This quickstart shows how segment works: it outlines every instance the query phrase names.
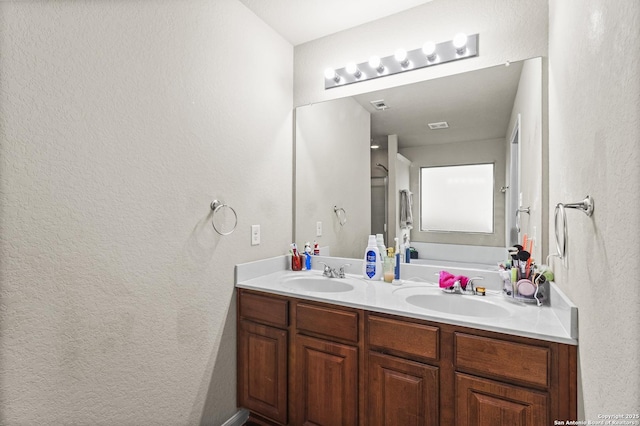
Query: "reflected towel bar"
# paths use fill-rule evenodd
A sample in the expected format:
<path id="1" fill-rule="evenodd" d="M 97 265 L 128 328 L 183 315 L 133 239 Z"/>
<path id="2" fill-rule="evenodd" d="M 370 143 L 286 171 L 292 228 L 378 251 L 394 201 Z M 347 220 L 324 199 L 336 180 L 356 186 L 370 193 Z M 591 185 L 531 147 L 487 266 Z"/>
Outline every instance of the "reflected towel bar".
<path id="1" fill-rule="evenodd" d="M 347 222 L 347 217 L 346 212 L 344 208 L 339 208 L 336 206 L 334 206 L 334 212 L 336 215 L 338 219 L 340 226 L 344 226 Z M 341 213 L 339 212 L 342 212 L 342 216 L 341 218 Z"/>

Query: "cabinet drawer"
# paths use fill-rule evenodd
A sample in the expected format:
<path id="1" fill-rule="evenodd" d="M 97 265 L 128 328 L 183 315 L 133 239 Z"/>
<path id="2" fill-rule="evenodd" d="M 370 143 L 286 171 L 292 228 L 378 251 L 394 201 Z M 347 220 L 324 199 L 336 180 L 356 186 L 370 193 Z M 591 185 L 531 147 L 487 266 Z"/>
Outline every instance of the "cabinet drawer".
<path id="1" fill-rule="evenodd" d="M 473 372 L 477 374 L 510 380 L 514 380 L 521 383 L 545 388 L 549 387 L 550 353 L 550 348 L 527 345 L 490 338 L 474 336 L 461 333 L 455 333 L 455 364 L 457 368 Z"/>
<path id="2" fill-rule="evenodd" d="M 257 322 L 284 328 L 288 327 L 288 301 L 241 291 L 239 294 L 240 300 L 239 305 L 240 317 Z"/>
<path id="3" fill-rule="evenodd" d="M 384 350 L 396 351 L 408 355 L 413 355 L 425 359 L 438 360 L 439 356 L 439 329 L 435 327 L 409 322 L 374 316 L 370 316 L 368 322 L 368 329 L 369 343 L 372 347 Z"/>
<path id="4" fill-rule="evenodd" d="M 346 311 L 320 306 L 311 305 L 303 303 L 298 303 L 296 309 L 296 322 L 298 331 L 314 333 L 347 341 L 357 343 L 358 339 L 358 315 L 356 312 Z"/>

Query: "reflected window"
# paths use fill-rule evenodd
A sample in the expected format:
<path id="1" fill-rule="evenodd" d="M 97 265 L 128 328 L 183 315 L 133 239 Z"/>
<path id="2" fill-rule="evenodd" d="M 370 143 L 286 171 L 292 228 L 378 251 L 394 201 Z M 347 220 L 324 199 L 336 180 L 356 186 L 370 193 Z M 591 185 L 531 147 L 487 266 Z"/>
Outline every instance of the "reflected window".
<path id="1" fill-rule="evenodd" d="M 420 227 L 421 231 L 438 231 L 480 233 L 494 233 L 494 215 L 493 211 L 494 199 L 494 164 L 476 164 L 474 165 L 463 165 L 432 167 L 423 167 L 420 171 L 420 198 L 421 218 Z"/>

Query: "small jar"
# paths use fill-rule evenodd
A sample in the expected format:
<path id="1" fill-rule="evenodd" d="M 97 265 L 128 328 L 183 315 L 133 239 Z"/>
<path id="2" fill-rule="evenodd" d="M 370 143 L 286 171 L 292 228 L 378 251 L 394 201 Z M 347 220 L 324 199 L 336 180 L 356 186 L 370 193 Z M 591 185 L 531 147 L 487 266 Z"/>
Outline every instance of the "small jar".
<path id="1" fill-rule="evenodd" d="M 483 296 L 487 295 L 486 294 L 486 288 L 484 287 L 476 287 L 475 291 L 476 293 L 476 295 Z"/>

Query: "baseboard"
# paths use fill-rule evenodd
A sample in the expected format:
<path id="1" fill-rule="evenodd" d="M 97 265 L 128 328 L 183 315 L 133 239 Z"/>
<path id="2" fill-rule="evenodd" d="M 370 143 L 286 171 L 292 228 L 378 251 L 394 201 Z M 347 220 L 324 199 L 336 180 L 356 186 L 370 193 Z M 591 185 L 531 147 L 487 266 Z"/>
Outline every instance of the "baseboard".
<path id="1" fill-rule="evenodd" d="M 249 417 L 250 412 L 244 409 L 241 409 L 225 422 L 220 426 L 241 426 L 245 424 Z"/>

